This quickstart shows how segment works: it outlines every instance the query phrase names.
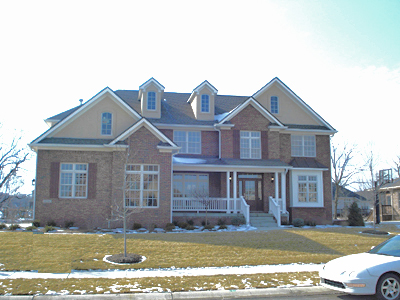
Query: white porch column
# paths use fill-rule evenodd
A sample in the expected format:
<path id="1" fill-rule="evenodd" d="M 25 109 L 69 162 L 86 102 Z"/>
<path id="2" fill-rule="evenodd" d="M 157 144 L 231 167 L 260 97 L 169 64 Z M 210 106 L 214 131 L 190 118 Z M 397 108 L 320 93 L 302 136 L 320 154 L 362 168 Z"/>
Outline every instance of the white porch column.
<path id="1" fill-rule="evenodd" d="M 234 204 L 234 208 L 233 206 L 234 213 L 237 213 L 237 193 L 238 195 L 237 190 L 237 171 L 233 171 L 233 178 L 232 176 L 233 184 L 233 194 Z"/>
<path id="2" fill-rule="evenodd" d="M 230 171 L 227 171 L 226 174 L 226 182 L 227 198 L 227 213 L 230 213 L 230 184 L 229 179 L 230 175 Z"/>
<path id="3" fill-rule="evenodd" d="M 279 202 L 279 179 L 278 175 L 279 173 L 277 172 L 276 171 L 274 176 L 275 178 L 275 199 L 278 204 Z"/>
<path id="4" fill-rule="evenodd" d="M 286 173 L 285 171 L 281 173 L 282 180 L 281 181 L 281 187 L 282 205 L 281 210 L 282 212 L 286 212 Z"/>

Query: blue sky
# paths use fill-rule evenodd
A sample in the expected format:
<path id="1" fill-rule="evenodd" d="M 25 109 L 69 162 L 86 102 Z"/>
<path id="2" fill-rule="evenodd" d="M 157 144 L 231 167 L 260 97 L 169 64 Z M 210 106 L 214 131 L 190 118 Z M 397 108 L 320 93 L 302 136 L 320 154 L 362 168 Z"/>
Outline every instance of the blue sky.
<path id="1" fill-rule="evenodd" d="M 217 88 L 220 94 L 251 95 L 272 79 L 277 76 L 339 132 L 332 140 L 340 142 L 356 143 L 361 152 L 372 147 L 379 157 L 382 168 L 389 167 L 394 157 L 400 154 L 400 146 L 396 136 L 400 93 L 400 1 L 396 0 L 277 1 L 205 1 L 0 1 L 0 82 L 2 89 L 2 106 L 0 117 L 6 137 L 15 132 L 23 134 L 23 143 L 29 143 L 48 128 L 43 119 L 78 105 L 81 98 L 86 101 L 107 86 L 113 89 L 136 89 L 152 76 L 172 92 L 189 92 L 206 79 Z M 35 158 L 27 166 L 26 179 L 29 184 L 34 177 Z M 32 187 L 27 185 L 25 192 Z"/>

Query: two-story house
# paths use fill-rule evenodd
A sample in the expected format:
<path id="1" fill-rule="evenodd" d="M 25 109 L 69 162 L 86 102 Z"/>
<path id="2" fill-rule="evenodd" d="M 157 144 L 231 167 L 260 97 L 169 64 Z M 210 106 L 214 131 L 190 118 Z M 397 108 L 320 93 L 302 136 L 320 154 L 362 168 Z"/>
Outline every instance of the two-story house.
<path id="1" fill-rule="evenodd" d="M 108 223 L 114 213 L 115 202 L 138 211 L 129 217 L 131 222 L 136 222 L 146 226 L 156 225 L 160 226 L 177 219 L 184 220 L 205 211 L 228 217 L 239 213 L 245 217 L 247 223 L 251 223 L 250 212 L 272 213 L 278 225 L 283 217 L 289 222 L 296 218 L 313 221 L 319 224 L 330 224 L 332 220 L 332 208 L 330 162 L 330 137 L 337 131 L 312 109 L 279 79 L 275 78 L 251 96 L 234 96 L 218 95 L 217 89 L 206 80 L 195 88 L 191 93 L 164 92 L 165 87 L 152 77 L 136 90 L 122 90 L 114 91 L 107 87 L 83 104 L 45 120 L 51 127 L 29 145 L 37 154 L 35 218 L 43 222 L 53 220 L 60 224 L 70 220 L 80 227 L 95 227 L 118 226 Z"/>

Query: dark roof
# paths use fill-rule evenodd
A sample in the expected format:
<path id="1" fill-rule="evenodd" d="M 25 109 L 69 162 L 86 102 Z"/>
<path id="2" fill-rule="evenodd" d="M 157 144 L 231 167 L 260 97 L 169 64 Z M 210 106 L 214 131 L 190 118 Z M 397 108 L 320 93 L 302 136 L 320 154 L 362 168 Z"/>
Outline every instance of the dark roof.
<path id="1" fill-rule="evenodd" d="M 70 138 L 46 138 L 40 141 L 41 144 L 56 144 L 75 145 L 101 145 L 108 144 L 114 140 L 112 139 L 90 139 Z M 116 144 L 125 144 L 122 142 L 120 142 Z"/>
<path id="2" fill-rule="evenodd" d="M 340 186 L 339 187 L 339 197 L 354 198 L 356 198 L 365 201 L 366 199 L 366 198 L 356 193 L 351 191 L 344 187 Z M 334 196 L 335 195 L 336 187 L 333 183 L 332 185 L 332 196 Z"/>
<path id="3" fill-rule="evenodd" d="M 289 164 L 295 168 L 320 168 L 327 169 L 328 167 L 318 162 L 315 158 L 301 157 L 296 157 L 292 159 L 291 163 Z"/>

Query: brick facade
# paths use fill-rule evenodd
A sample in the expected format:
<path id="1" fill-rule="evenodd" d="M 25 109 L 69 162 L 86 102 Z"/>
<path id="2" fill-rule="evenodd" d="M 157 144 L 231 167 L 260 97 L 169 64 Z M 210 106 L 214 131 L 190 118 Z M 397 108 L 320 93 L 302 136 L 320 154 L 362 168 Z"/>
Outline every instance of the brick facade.
<path id="1" fill-rule="evenodd" d="M 112 212 L 111 207 L 114 201 L 123 201 L 124 173 L 126 163 L 139 164 L 154 164 L 159 165 L 159 206 L 154 208 L 143 208 L 132 214 L 127 218 L 128 226 L 132 227 L 133 221 L 149 228 L 155 223 L 159 226 L 163 226 L 171 221 L 171 153 L 162 153 L 156 148 L 160 141 L 147 129 L 143 127 L 128 138 L 130 153 L 128 160 L 124 151 L 105 152 L 99 151 L 68 151 L 42 150 L 38 151 L 38 161 L 36 185 L 37 191 L 35 209 L 35 218 L 41 221 L 42 225 L 51 220 L 55 221 L 58 225 L 63 226 L 66 221 L 73 221 L 75 226 L 91 229 L 97 227 L 122 227 L 122 221 L 110 221 Z M 58 197 L 58 192 L 54 195 L 50 195 L 51 185 L 59 184 L 58 180 L 52 182 L 52 177 L 59 175 L 51 170 L 51 164 L 64 162 L 69 163 L 86 163 L 97 167 L 95 178 L 88 176 L 88 189 L 92 188 L 91 184 L 95 184 L 95 198 L 79 199 L 67 199 Z"/>

